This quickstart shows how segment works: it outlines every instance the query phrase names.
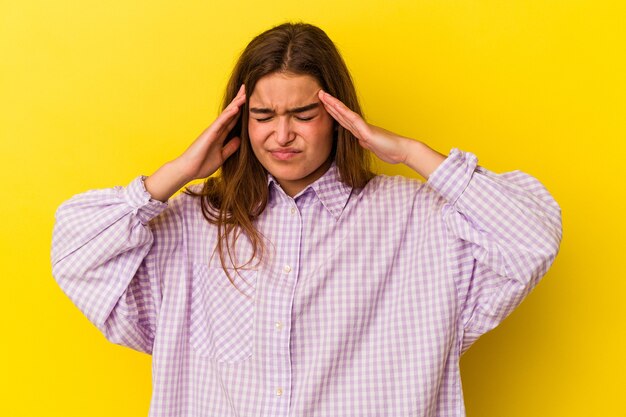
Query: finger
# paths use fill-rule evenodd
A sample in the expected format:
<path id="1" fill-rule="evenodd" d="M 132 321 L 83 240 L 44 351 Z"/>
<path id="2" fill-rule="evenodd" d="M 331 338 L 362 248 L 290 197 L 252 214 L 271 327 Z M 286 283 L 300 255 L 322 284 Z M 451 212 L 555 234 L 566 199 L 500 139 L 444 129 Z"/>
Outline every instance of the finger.
<path id="1" fill-rule="evenodd" d="M 361 116 L 347 107 L 344 103 L 327 93 L 325 93 L 330 106 L 331 111 L 335 114 L 338 121 L 355 135 L 359 139 L 367 140 L 370 134 L 369 126 Z"/>
<path id="2" fill-rule="evenodd" d="M 348 122 L 343 116 L 330 106 L 327 109 L 328 113 L 342 126 L 352 133 L 354 135 L 358 137 L 358 132 L 353 125 Z"/>
<path id="3" fill-rule="evenodd" d="M 237 95 L 236 93 L 236 97 L 239 97 L 241 95 L 245 95 L 245 86 L 246 85 L 242 84 L 239 89 Z"/>
<path id="4" fill-rule="evenodd" d="M 245 90 L 245 86 L 246 85 L 242 84 L 236 96 L 227 107 L 224 111 L 226 120 L 224 120 L 219 131 L 219 135 L 230 132 L 235 126 L 240 115 L 241 106 L 245 103 L 246 99 Z"/>
<path id="5" fill-rule="evenodd" d="M 204 143 L 211 143 L 216 141 L 222 144 L 228 133 L 233 129 L 237 122 L 240 111 L 240 107 L 246 102 L 245 90 L 245 86 L 242 84 L 236 96 L 218 116 L 209 127 L 205 129 L 198 139 Z"/>
<path id="6" fill-rule="evenodd" d="M 236 117 L 235 117 L 231 120 L 230 121 L 226 127 L 226 129 L 224 129 L 226 133 L 230 132 L 235 126 L 237 123 L 239 119 L 239 114 L 237 114 Z"/>
<path id="7" fill-rule="evenodd" d="M 330 95 L 326 93 L 322 90 L 319 91 L 319 97 L 324 107 L 329 114 L 336 120 L 343 125 L 344 121 L 343 118 L 335 108 L 329 98 Z"/>
<path id="8" fill-rule="evenodd" d="M 323 92 L 323 96 L 325 101 L 337 114 L 341 115 L 344 120 L 349 123 L 354 124 L 361 117 L 350 109 L 342 102 L 328 93 Z"/>
<path id="9" fill-rule="evenodd" d="M 216 141 L 223 143 L 227 136 L 230 131 L 234 128 L 237 123 L 239 119 L 239 113 L 235 113 L 233 117 L 226 120 L 220 125 L 216 129 L 213 134 Z"/>
<path id="10" fill-rule="evenodd" d="M 239 113 L 239 109 L 236 107 L 232 107 L 224 110 L 215 120 L 208 129 L 207 134 L 212 135 L 216 137 L 221 137 L 225 132 L 229 131 L 228 126 L 237 120 Z"/>
<path id="11" fill-rule="evenodd" d="M 233 137 L 222 149 L 222 160 L 224 161 L 228 158 L 239 148 L 241 141 L 239 137 Z"/>
<path id="12" fill-rule="evenodd" d="M 243 84 L 242 84 L 236 95 L 231 101 L 224 109 L 223 112 L 230 111 L 234 108 L 238 109 L 245 103 L 246 99 L 245 88 Z"/>
<path id="13" fill-rule="evenodd" d="M 246 100 L 246 96 L 245 95 L 241 95 L 234 98 L 223 111 L 232 111 L 230 110 L 235 109 L 239 110 Z"/>
<path id="14" fill-rule="evenodd" d="M 233 118 L 228 124 L 228 125 L 221 129 L 219 133 L 218 140 L 222 143 L 223 143 L 227 136 L 229 132 L 231 132 L 237 123 L 239 119 L 239 115 L 236 116 L 238 117 Z"/>
<path id="15" fill-rule="evenodd" d="M 327 93 L 322 91 L 321 94 L 323 103 L 327 109 L 344 123 L 349 124 L 354 126 L 354 115 L 359 116 L 353 112 L 339 100 Z"/>
<path id="16" fill-rule="evenodd" d="M 323 103 L 326 109 L 332 117 L 336 120 L 345 128 L 358 138 L 361 138 L 366 133 L 363 129 L 365 123 L 358 114 L 352 111 L 340 101 L 326 93 L 324 93 Z"/>
<path id="17" fill-rule="evenodd" d="M 237 96 L 222 112 L 214 122 L 215 128 L 214 132 L 217 136 L 221 136 L 225 133 L 228 133 L 234 126 L 240 114 L 240 108 L 246 101 L 244 86 L 242 84 Z"/>
<path id="18" fill-rule="evenodd" d="M 234 104 L 238 105 L 237 106 L 237 107 L 241 106 L 245 101 L 246 94 L 245 91 L 245 86 L 246 85 L 242 84 L 239 89 L 236 95 L 233 99 L 229 105 Z"/>

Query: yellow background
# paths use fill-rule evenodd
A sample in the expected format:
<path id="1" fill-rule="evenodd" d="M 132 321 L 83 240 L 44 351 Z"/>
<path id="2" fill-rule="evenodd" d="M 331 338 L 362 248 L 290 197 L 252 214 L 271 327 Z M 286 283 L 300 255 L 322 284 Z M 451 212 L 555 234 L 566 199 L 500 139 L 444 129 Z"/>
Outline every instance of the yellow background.
<path id="1" fill-rule="evenodd" d="M 237 55 L 254 35 L 285 20 L 303 20 L 321 26 L 339 46 L 353 74 L 369 122 L 424 141 L 444 153 L 454 146 L 477 154 L 481 164 L 497 172 L 521 169 L 541 179 L 562 206 L 564 218 L 564 238 L 559 256 L 543 282 L 499 328 L 481 338 L 462 359 L 462 374 L 468 417 L 537 416 L 626 416 L 625 308 L 626 276 L 624 272 L 625 196 L 623 161 L 626 149 L 625 108 L 625 8 L 622 1 L 595 0 L 445 1 L 424 0 L 343 2 L 339 1 L 157 1 L 153 0 L 71 1 L 1 1 L 0 6 L 0 176 L 4 193 L 1 209 L 0 350 L 0 416 L 147 416 L 151 389 L 151 357 L 107 342 L 62 293 L 51 276 L 49 254 L 54 211 L 62 201 L 86 189 L 125 185 L 138 174 L 148 174 L 181 152 L 215 117 L 225 82 Z M 381 172 L 411 174 L 406 168 L 379 165 Z"/>

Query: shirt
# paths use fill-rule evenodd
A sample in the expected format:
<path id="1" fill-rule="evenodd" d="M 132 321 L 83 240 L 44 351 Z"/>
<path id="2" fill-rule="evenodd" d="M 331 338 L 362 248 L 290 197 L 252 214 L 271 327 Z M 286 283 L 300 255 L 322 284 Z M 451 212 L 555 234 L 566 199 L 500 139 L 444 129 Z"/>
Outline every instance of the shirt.
<path id="1" fill-rule="evenodd" d="M 150 199 L 140 175 L 125 187 L 89 191 L 67 200 L 57 209 L 52 248 L 53 275 L 64 292 L 110 341 L 153 355 L 153 392 L 149 415 L 153 417 L 254 416 L 441 416 L 465 416 L 459 365 L 460 355 L 481 335 L 498 325 L 522 300 L 546 272 L 557 254 L 562 234 L 560 208 L 542 184 L 530 175 L 518 171 L 496 174 L 478 165 L 475 155 L 454 148 L 426 182 L 399 176 L 376 175 L 363 189 L 354 189 L 341 183 L 335 163 L 324 175 L 292 198 L 285 194 L 272 176 L 268 176 L 269 202 L 255 225 L 269 242 L 262 262 L 232 276 L 233 286 L 213 251 L 217 243 L 216 228 L 201 215 L 199 199 L 183 194 L 164 203 Z M 236 242 L 239 261 L 247 260 L 252 247 L 244 234 Z"/>

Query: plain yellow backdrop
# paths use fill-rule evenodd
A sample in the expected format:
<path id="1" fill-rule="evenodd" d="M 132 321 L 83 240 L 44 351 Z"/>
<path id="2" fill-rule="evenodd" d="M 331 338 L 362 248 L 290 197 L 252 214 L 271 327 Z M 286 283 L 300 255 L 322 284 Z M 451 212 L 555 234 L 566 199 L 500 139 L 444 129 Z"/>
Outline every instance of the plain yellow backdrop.
<path id="1" fill-rule="evenodd" d="M 453 146 L 475 153 L 483 166 L 497 172 L 520 169 L 540 178 L 562 206 L 565 238 L 553 268 L 526 301 L 498 328 L 481 338 L 461 360 L 468 417 L 532 416 L 625 416 L 626 362 L 624 356 L 626 275 L 624 271 L 625 195 L 623 164 L 625 150 L 625 8 L 622 1 L 595 0 L 455 1 L 413 0 L 395 1 L 238 1 L 234 2 L 129 0 L 93 1 L 0 1 L 0 176 L 4 193 L 1 209 L 0 350 L 0 416 L 147 416 L 151 391 L 151 357 L 107 342 L 58 288 L 51 275 L 49 252 L 55 208 L 64 200 L 87 189 L 124 185 L 139 174 L 150 174 L 164 162 L 178 155 L 215 118 L 225 83 L 237 55 L 254 35 L 284 21 L 306 21 L 321 26 L 338 45 L 352 72 L 368 121 L 422 141 L 446 154 Z M 407 168 L 379 164 L 379 172 L 413 175 Z"/>

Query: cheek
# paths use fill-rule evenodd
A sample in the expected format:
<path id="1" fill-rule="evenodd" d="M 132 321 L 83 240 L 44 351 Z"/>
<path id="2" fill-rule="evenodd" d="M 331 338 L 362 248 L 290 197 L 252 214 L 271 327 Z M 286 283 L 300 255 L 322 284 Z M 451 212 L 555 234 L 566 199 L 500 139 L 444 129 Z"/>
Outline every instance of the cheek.
<path id="1" fill-rule="evenodd" d="M 326 145 L 331 146 L 333 137 L 333 126 L 331 122 L 327 120 L 320 120 L 319 123 L 314 124 L 307 126 L 308 130 L 308 136 L 314 139 L 319 145 Z"/>
<path id="2" fill-rule="evenodd" d="M 265 137 L 267 136 L 266 127 L 261 125 L 255 124 L 249 124 L 248 129 L 248 136 L 251 144 L 253 148 L 257 148 L 261 146 L 263 142 Z"/>

